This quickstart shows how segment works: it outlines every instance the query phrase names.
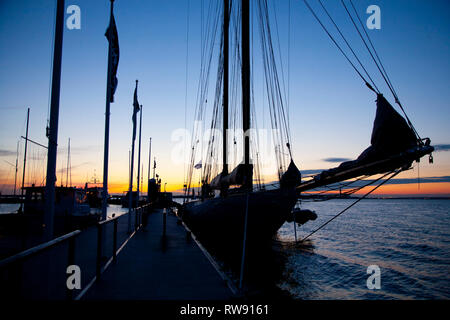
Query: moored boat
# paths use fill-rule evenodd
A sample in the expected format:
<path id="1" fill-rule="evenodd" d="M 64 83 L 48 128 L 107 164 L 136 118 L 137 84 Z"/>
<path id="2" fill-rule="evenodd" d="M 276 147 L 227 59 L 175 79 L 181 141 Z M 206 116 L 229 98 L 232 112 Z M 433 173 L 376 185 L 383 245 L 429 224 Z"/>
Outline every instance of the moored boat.
<path id="1" fill-rule="evenodd" d="M 254 8 L 258 10 L 264 65 L 264 77 L 272 127 L 278 180 L 271 183 L 274 187 L 270 190 L 260 183 L 260 162 L 256 137 L 248 130 L 255 129 L 256 115 L 254 108 L 255 100 L 253 96 L 252 73 L 253 61 L 250 55 L 250 0 L 234 2 L 223 0 L 222 29 L 216 87 L 210 137 L 205 155 L 196 160 L 197 145 L 201 138 L 195 136 L 192 140 L 191 153 L 185 188 L 185 199 L 194 192 L 193 169 L 202 169 L 199 186 L 195 188 L 201 189 L 201 200 L 184 203 L 181 210 L 182 218 L 193 232 L 208 246 L 218 247 L 241 254 L 242 250 L 233 250 L 232 245 L 245 249 L 245 246 L 257 246 L 270 241 L 284 222 L 293 220 L 303 223 L 315 219 L 316 215 L 306 211 L 302 217 L 293 218 L 292 211 L 302 192 L 352 179 L 362 179 L 375 175 L 385 174 L 381 179 L 387 177 L 376 188 L 404 170 L 411 168 L 412 163 L 429 154 L 431 163 L 433 149 L 428 138 L 422 140 L 408 118 L 395 92 L 394 97 L 404 114 L 405 119 L 392 107 L 375 85 L 373 86 L 356 70 L 370 90 L 376 93 L 377 111 L 372 133 L 371 144 L 356 160 L 342 163 L 338 168 L 326 170 L 308 180 L 301 181 L 301 174 L 293 160 L 288 116 L 284 105 L 280 79 L 277 74 L 279 69 L 271 37 L 267 0 L 259 0 Z M 242 127 L 238 127 L 234 119 L 234 132 L 243 131 L 240 141 L 243 151 L 241 162 L 229 173 L 230 162 L 229 119 L 229 38 L 234 39 L 234 48 L 230 51 L 235 53 L 234 74 L 232 81 L 236 81 L 236 70 L 240 68 L 242 108 L 239 115 L 234 107 L 233 119 L 242 118 Z M 195 119 L 203 119 L 206 100 L 208 75 L 204 75 L 200 82 L 198 104 Z M 230 28 L 230 11 L 233 7 L 235 11 L 234 27 Z M 232 101 L 236 101 L 237 85 L 232 83 Z M 214 131 L 222 132 L 222 149 L 216 146 L 220 141 Z M 241 31 L 241 35 L 229 36 L 229 29 Z M 216 39 L 212 36 L 204 41 L 214 46 Z M 235 136 L 233 143 L 235 148 L 238 140 Z M 363 187 L 350 190 L 355 192 Z"/>

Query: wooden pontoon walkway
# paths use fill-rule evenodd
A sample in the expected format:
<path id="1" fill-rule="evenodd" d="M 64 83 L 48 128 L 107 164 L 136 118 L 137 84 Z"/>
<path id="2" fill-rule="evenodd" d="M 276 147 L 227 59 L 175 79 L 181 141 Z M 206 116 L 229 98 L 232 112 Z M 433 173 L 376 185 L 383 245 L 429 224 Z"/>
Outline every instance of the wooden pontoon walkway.
<path id="1" fill-rule="evenodd" d="M 81 298 L 81 300 L 224 300 L 233 298 L 234 294 L 228 283 L 196 242 L 191 238 L 187 236 L 187 232 L 184 226 L 177 223 L 178 218 L 170 214 L 166 214 L 166 234 L 163 238 L 163 222 L 164 214 L 162 210 L 157 210 L 149 215 L 146 230 L 142 228 L 132 237 L 117 257 L 116 263 L 112 263 L 104 272 L 99 280 L 94 283 Z"/>

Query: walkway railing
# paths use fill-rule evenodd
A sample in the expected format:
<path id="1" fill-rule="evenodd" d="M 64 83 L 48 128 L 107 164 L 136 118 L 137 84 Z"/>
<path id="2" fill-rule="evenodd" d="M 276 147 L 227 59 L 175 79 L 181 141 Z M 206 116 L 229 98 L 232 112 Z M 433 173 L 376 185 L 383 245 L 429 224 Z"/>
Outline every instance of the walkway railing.
<path id="1" fill-rule="evenodd" d="M 80 299 L 93 283 L 101 279 L 101 275 L 111 263 L 116 261 L 118 253 L 123 249 L 126 244 L 143 225 L 146 213 L 152 208 L 147 204 L 130 211 L 134 216 L 134 224 L 132 233 L 128 233 L 128 219 L 124 219 L 129 213 L 124 214 L 96 223 L 96 225 L 83 230 L 76 230 L 47 242 L 24 251 L 0 261 L 0 299 L 7 299 Z M 79 267 L 81 279 L 74 279 L 77 275 L 68 269 L 69 265 Z M 73 281 L 73 285 L 69 285 L 69 281 Z M 96 238 L 96 251 L 94 248 Z M 109 237 L 106 236 L 109 230 Z M 112 230 L 108 227 L 112 225 Z M 119 241 L 120 236 L 123 241 Z"/>

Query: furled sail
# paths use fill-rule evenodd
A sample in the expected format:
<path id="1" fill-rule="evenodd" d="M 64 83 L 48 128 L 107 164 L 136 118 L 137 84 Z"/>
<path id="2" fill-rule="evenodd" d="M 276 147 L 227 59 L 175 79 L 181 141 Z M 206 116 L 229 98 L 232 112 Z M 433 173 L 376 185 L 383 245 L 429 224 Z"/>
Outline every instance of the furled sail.
<path id="1" fill-rule="evenodd" d="M 228 187 L 232 185 L 243 185 L 245 182 L 247 172 L 252 172 L 253 168 L 252 164 L 248 165 L 248 169 L 245 164 L 241 163 L 228 175 L 223 175 L 223 173 L 218 174 L 215 178 L 213 178 L 209 186 L 213 189 L 219 190 Z"/>
<path id="2" fill-rule="evenodd" d="M 405 120 L 390 104 L 380 93 L 377 99 L 377 111 L 371 138 L 371 145 L 365 152 L 370 149 L 373 156 L 378 157 L 388 156 L 410 148 L 417 146 L 417 137 Z"/>
<path id="3" fill-rule="evenodd" d="M 321 178 L 327 175 L 333 174 L 341 170 L 350 168 L 380 160 L 407 150 L 418 145 L 416 136 L 406 121 L 392 106 L 384 97 L 381 93 L 377 95 L 377 109 L 371 137 L 371 145 L 361 153 L 357 159 L 352 161 L 343 162 L 339 167 L 325 171 L 321 173 Z M 381 167 L 373 169 L 365 174 L 373 174 L 385 172 L 386 168 Z"/>
<path id="4" fill-rule="evenodd" d="M 212 189 L 219 190 L 224 186 L 223 179 L 224 181 L 223 173 L 219 173 L 216 177 L 212 179 L 209 185 Z"/>
<path id="5" fill-rule="evenodd" d="M 293 161 L 292 159 L 286 171 L 282 176 L 280 180 L 280 187 L 283 188 L 294 188 L 298 186 L 301 182 L 301 174 L 299 170 Z"/>
<path id="6" fill-rule="evenodd" d="M 406 121 L 391 105 L 380 93 L 377 98 L 377 111 L 373 125 L 372 134 L 370 141 L 371 145 L 361 153 L 356 160 L 343 162 L 339 167 L 322 172 L 323 175 L 332 174 L 337 171 L 376 161 L 399 153 L 417 146 L 417 140 L 416 136 Z M 366 173 L 373 174 L 387 171 L 383 167 L 375 168 L 375 172 Z"/>
<path id="7" fill-rule="evenodd" d="M 315 176 L 313 180 L 301 184 L 298 188 L 299 192 L 328 184 L 353 178 L 363 175 L 371 175 L 388 172 L 395 169 L 403 167 L 410 167 L 413 161 L 431 152 L 435 149 L 429 145 L 429 141 L 424 145 L 418 144 L 418 139 L 412 129 L 404 119 L 380 93 L 377 97 L 377 109 L 373 127 L 370 146 L 362 152 L 356 160 L 341 163 L 338 167 L 327 170 Z"/>

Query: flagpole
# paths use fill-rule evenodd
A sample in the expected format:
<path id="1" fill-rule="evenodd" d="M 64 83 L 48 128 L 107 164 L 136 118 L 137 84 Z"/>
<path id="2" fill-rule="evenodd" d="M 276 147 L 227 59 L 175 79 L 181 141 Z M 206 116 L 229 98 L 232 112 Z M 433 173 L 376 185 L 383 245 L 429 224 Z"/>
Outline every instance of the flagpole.
<path id="1" fill-rule="evenodd" d="M 23 201 L 24 192 L 25 174 L 26 166 L 27 150 L 28 136 L 29 124 L 29 120 L 30 108 L 28 108 L 27 115 L 26 137 L 25 141 L 24 158 L 23 173 L 22 184 L 21 195 Z M 25 201 L 21 202 L 21 209 L 24 202 Z"/>
<path id="2" fill-rule="evenodd" d="M 129 208 L 128 215 L 128 232 L 131 233 L 131 217 L 132 201 L 132 197 L 133 177 L 133 172 L 134 152 L 134 148 L 135 148 L 134 144 L 134 140 L 132 138 L 132 149 L 131 153 L 130 172 L 130 178 L 129 189 L 129 193 L 128 210 Z"/>
<path id="3" fill-rule="evenodd" d="M 108 49 L 108 61 L 107 78 L 106 97 L 105 120 L 105 130 L 104 151 L 103 182 L 102 205 L 102 220 L 106 220 L 107 216 L 107 208 L 108 186 L 108 170 L 109 148 L 109 143 L 110 111 L 111 85 L 110 80 L 111 74 L 112 48 L 111 41 L 108 41 L 109 44 Z M 114 0 L 110 0 L 111 4 L 110 11 L 110 16 L 114 15 L 113 14 L 113 8 Z"/>
<path id="4" fill-rule="evenodd" d="M 129 209 L 128 214 L 128 232 L 131 233 L 131 212 L 133 200 L 132 196 L 133 180 L 133 172 L 134 158 L 135 138 L 136 123 L 135 118 L 135 109 L 133 109 L 133 124 L 132 145 L 131 160 L 130 173 L 129 194 L 129 198 L 128 205 Z M 138 80 L 136 80 L 136 84 L 135 95 L 136 93 L 138 82 Z"/>
<path id="5" fill-rule="evenodd" d="M 141 140 L 142 122 L 142 105 L 140 105 L 140 121 L 139 136 L 139 140 L 138 159 L 138 165 L 137 184 L 137 207 L 139 202 L 139 198 L 140 188 L 139 189 L 140 182 L 140 177 L 141 151 Z"/>
<path id="6" fill-rule="evenodd" d="M 149 184 L 151 168 L 151 145 L 152 139 L 150 136 L 149 143 L 149 157 L 148 172 L 147 187 L 148 185 L 147 194 L 148 196 L 149 188 Z M 148 202 L 150 202 L 149 196 L 148 198 Z"/>
<path id="7" fill-rule="evenodd" d="M 55 206 L 55 193 L 56 171 L 57 149 L 59 111 L 60 91 L 62 52 L 64 21 L 64 0 L 57 0 L 55 31 L 55 37 L 53 57 L 52 87 L 51 98 L 51 102 L 50 119 L 48 139 L 47 169 L 45 195 L 44 232 L 44 241 L 50 241 L 53 237 L 53 233 Z"/>

